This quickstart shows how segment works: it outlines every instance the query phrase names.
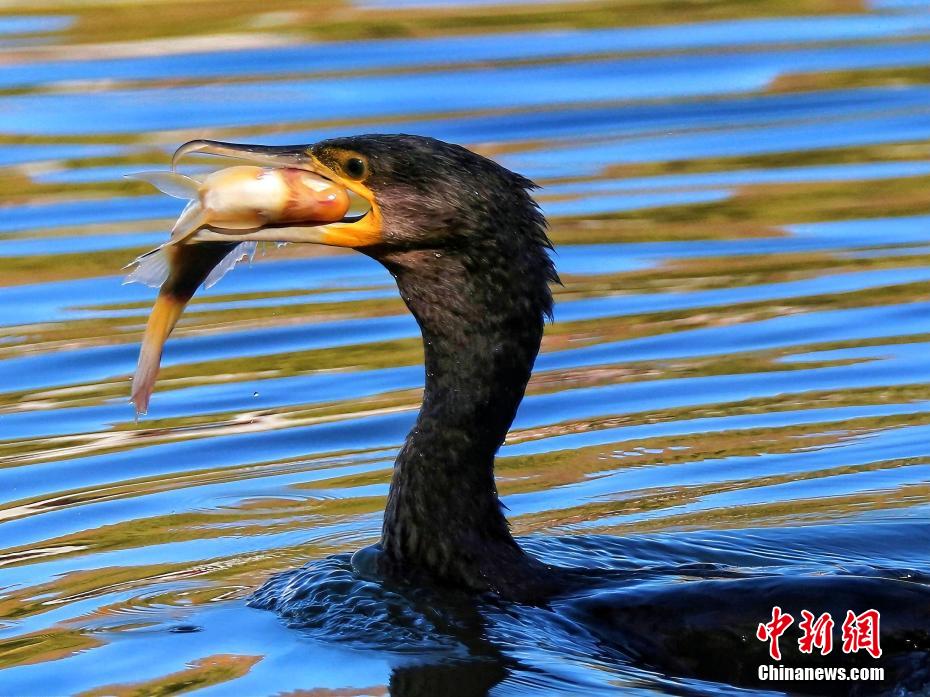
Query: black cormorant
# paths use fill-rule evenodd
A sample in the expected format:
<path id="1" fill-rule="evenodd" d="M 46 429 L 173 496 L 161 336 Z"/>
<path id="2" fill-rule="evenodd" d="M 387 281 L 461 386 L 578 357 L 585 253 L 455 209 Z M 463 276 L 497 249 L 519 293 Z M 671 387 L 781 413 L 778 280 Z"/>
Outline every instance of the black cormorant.
<path id="1" fill-rule="evenodd" d="M 764 646 L 753 635 L 774 604 L 792 607 L 807 602 L 838 613 L 867 604 L 882 609 L 885 647 L 899 662 L 884 662 L 906 678 L 925 663 L 930 643 L 930 594 L 926 585 L 887 578 L 858 578 L 844 575 L 767 577 L 732 570 L 688 583 L 666 583 L 656 590 L 625 593 L 620 575 L 605 586 L 608 576 L 549 567 L 524 552 L 511 535 L 495 488 L 494 459 L 523 397 L 553 303 L 549 285 L 557 281 L 545 219 L 531 195 L 534 183 L 467 149 L 430 138 L 408 135 L 366 135 L 325 140 L 305 147 L 271 147 L 194 140 L 176 153 L 200 152 L 232 156 L 255 163 L 304 168 L 346 187 L 367 201 L 367 213 L 333 224 L 305 227 L 270 226 L 247 233 L 209 230 L 198 233 L 198 240 L 222 242 L 213 253 L 204 243 L 201 278 L 233 242 L 244 239 L 310 242 L 355 248 L 381 263 L 396 280 L 400 294 L 422 330 L 426 374 L 422 408 L 397 457 L 386 508 L 380 544 L 356 554 L 356 567 L 371 577 L 413 586 L 451 587 L 539 605 L 584 586 L 595 589 L 565 607 L 568 615 L 646 664 L 681 674 L 755 685 L 757 666 L 769 661 Z M 258 594 L 263 606 L 273 607 L 280 585 L 273 580 Z M 186 283 L 176 299 L 184 304 L 197 284 Z M 786 655 L 797 661 L 816 661 L 788 647 Z M 162 288 L 162 300 L 171 300 L 175 283 Z M 682 575 L 699 578 L 703 571 L 695 566 Z M 832 655 L 826 662 L 836 664 L 851 657 Z"/>
<path id="2" fill-rule="evenodd" d="M 551 259 L 545 219 L 530 194 L 534 183 L 462 147 L 426 137 L 407 135 L 367 135 L 327 140 L 305 147 L 266 147 L 195 141 L 179 148 L 177 156 L 194 151 L 233 156 L 253 162 L 308 169 L 353 191 L 370 206 L 365 214 L 343 222 L 298 228 L 271 225 L 251 234 L 216 230 L 217 239 L 303 241 L 355 248 L 382 263 L 396 280 L 401 296 L 422 329 L 426 377 L 422 408 L 397 457 L 378 548 L 367 551 L 369 564 L 386 577 L 427 580 L 523 600 L 550 590 L 554 572 L 526 554 L 513 539 L 496 492 L 493 460 L 508 431 L 525 391 L 553 302 L 549 284 L 558 281 Z M 204 260 L 183 277 L 191 281 L 180 285 L 172 276 L 162 290 L 161 305 L 174 307 L 168 327 L 213 264 L 229 250 L 229 243 L 177 247 Z"/>

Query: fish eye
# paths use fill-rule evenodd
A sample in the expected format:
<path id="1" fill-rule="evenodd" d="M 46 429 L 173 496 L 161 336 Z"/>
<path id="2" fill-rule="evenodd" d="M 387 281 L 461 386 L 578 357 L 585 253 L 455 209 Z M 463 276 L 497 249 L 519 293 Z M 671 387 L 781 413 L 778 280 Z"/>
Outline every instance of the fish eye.
<path id="1" fill-rule="evenodd" d="M 361 158 L 355 157 L 351 157 L 346 160 L 343 168 L 346 174 L 353 179 L 360 180 L 365 176 L 367 168 L 365 162 Z"/>

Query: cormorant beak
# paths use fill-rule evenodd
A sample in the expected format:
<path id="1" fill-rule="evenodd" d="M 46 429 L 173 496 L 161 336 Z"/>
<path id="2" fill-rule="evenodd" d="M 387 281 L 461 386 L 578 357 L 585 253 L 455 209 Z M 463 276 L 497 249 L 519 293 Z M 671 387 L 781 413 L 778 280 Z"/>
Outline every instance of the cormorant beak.
<path id="1" fill-rule="evenodd" d="M 374 193 L 364 183 L 345 178 L 322 163 L 312 154 L 311 146 L 273 146 L 229 143 L 209 140 L 194 140 L 184 144 L 177 149 L 172 158 L 172 170 L 183 156 L 193 152 L 234 158 L 257 165 L 285 168 L 303 169 L 334 182 L 364 201 L 368 209 L 354 215 L 351 209 L 349 215 L 339 222 L 314 225 L 306 225 L 266 226 L 249 231 L 237 230 L 233 233 L 215 228 L 206 228 L 194 235 L 196 241 L 242 241 L 257 240 L 279 242 L 313 243 L 333 246 L 356 248 L 375 245 L 383 241 L 382 218 Z"/>

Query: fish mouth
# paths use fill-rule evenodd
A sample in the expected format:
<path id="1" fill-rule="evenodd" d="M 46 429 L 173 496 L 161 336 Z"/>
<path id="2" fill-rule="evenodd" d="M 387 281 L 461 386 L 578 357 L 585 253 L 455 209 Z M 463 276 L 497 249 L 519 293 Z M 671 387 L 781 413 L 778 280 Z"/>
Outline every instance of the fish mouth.
<path id="1" fill-rule="evenodd" d="M 189 154 L 202 154 L 233 158 L 256 165 L 306 170 L 347 190 L 351 202 L 361 204 L 351 206 L 348 213 L 338 222 L 297 224 L 267 225 L 252 229 L 231 231 L 209 226 L 199 231 L 191 241 L 242 241 L 257 240 L 279 242 L 311 243 L 342 247 L 361 248 L 377 245 L 384 241 L 381 211 L 374 192 L 361 182 L 348 179 L 321 162 L 313 154 L 311 145 L 277 146 L 237 143 L 198 139 L 182 144 L 172 156 L 172 170 L 176 169 L 178 162 Z"/>

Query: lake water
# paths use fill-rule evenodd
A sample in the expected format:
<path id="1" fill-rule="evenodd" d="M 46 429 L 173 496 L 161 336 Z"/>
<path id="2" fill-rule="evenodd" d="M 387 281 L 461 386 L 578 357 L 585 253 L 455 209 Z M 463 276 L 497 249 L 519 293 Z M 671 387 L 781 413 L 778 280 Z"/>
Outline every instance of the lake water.
<path id="1" fill-rule="evenodd" d="M 688 3 L 586 3 L 450 6 L 429 1 L 313 7 L 284 0 L 255 3 L 64 3 L 0 7 L 0 521 L 0 694 L 385 694 L 736 694 L 733 688 L 683 679 L 590 652 L 567 625 L 537 609 L 487 616 L 483 651 L 451 647 L 435 634 L 396 643 L 390 629 L 340 641 L 339 632 L 288 629 L 274 614 L 246 607 L 246 599 L 271 573 L 368 545 L 377 539 L 394 456 L 416 414 L 423 377 L 418 332 L 385 270 L 363 256 L 313 248 L 269 249 L 196 298 L 169 343 L 149 415 L 136 422 L 127 394 L 153 290 L 121 283 L 121 266 L 163 240 L 180 204 L 123 178 L 129 172 L 164 167 L 176 145 L 196 137 L 283 145 L 360 132 L 413 132 L 464 144 L 539 182 L 563 282 L 528 394 L 498 461 L 499 487 L 515 531 L 534 552 L 554 563 L 632 569 L 676 562 L 752 568 L 773 573 L 829 573 L 844 567 L 930 570 L 930 5 L 920 0 Z"/>

